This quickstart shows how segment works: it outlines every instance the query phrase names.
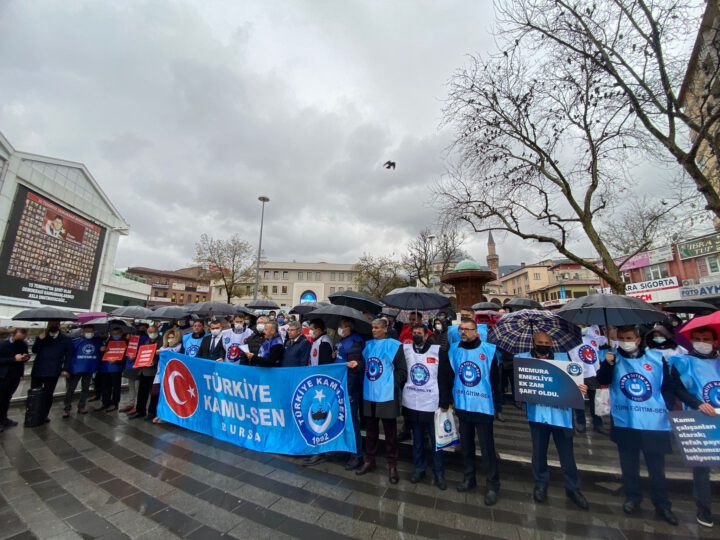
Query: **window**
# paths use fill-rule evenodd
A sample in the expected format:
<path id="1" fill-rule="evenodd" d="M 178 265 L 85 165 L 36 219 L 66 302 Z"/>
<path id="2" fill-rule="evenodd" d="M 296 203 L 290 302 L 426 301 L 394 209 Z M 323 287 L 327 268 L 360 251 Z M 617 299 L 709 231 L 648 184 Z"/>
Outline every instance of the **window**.
<path id="1" fill-rule="evenodd" d="M 336 288 L 332 286 L 330 288 L 330 294 L 334 294 L 336 292 Z"/>
<path id="2" fill-rule="evenodd" d="M 278 278 L 279 280 L 279 271 L 274 271 L 273 274 L 273 279 L 277 280 Z"/>
<path id="3" fill-rule="evenodd" d="M 263 274 L 264 279 L 269 279 L 270 275 L 270 271 L 265 270 Z"/>
<path id="4" fill-rule="evenodd" d="M 282 294 L 287 294 L 287 286 L 282 286 L 281 289 Z"/>
<path id="5" fill-rule="evenodd" d="M 289 272 L 287 271 L 283 271 L 282 275 L 282 279 L 284 280 L 288 280 L 289 278 Z"/>
<path id="6" fill-rule="evenodd" d="M 338 287 L 338 291 L 342 292 L 343 290 L 344 292 L 344 287 Z"/>
<path id="7" fill-rule="evenodd" d="M 195 295 L 195 303 L 197 303 L 201 300 L 199 300 L 199 296 L 197 295 Z"/>
<path id="8" fill-rule="evenodd" d="M 315 275 L 315 281 L 321 281 L 321 274 L 320 272 L 316 272 Z"/>
<path id="9" fill-rule="evenodd" d="M 336 279 L 336 274 L 335 272 L 331 272 L 330 275 L 330 281 L 335 281 Z"/>
<path id="10" fill-rule="evenodd" d="M 184 302 L 184 295 L 182 294 L 181 293 L 178 297 L 178 302 L 179 304 L 183 304 Z"/>
<path id="11" fill-rule="evenodd" d="M 717 255 L 713 255 L 706 257 L 706 260 L 709 274 L 713 274 L 720 273 L 720 262 Z"/>
<path id="12" fill-rule="evenodd" d="M 263 285 L 262 288 L 262 293 L 266 295 L 267 295 L 268 291 L 268 287 L 267 285 Z"/>
<path id="13" fill-rule="evenodd" d="M 352 291 L 353 289 L 351 287 L 347 287 L 346 290 L 348 291 Z"/>
<path id="14" fill-rule="evenodd" d="M 668 277 L 669 275 L 667 264 L 662 264 L 654 265 L 643 268 L 644 278 L 645 282 L 646 281 Z"/>
<path id="15" fill-rule="evenodd" d="M 297 275 L 297 279 L 299 280 L 303 280 L 304 278 L 303 272 L 298 272 Z"/>
<path id="16" fill-rule="evenodd" d="M 345 279 L 345 274 L 341 272 L 339 274 L 339 281 L 344 281 Z"/>
<path id="17" fill-rule="evenodd" d="M 540 273 L 537 272 L 533 274 L 533 279 L 536 280 L 540 280 L 541 278 L 541 277 Z"/>
<path id="18" fill-rule="evenodd" d="M 272 292 L 273 294 L 277 294 L 278 290 L 278 287 L 276 286 L 272 286 Z"/>

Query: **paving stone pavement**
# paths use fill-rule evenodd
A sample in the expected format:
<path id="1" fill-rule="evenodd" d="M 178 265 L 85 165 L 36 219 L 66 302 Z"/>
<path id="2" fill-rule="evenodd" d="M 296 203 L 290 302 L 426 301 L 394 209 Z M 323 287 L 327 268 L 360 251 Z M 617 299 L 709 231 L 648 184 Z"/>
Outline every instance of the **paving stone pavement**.
<path id="1" fill-rule="evenodd" d="M 413 469 L 406 454 L 400 464 L 401 483 L 391 486 L 381 465 L 377 472 L 361 477 L 345 471 L 340 463 L 327 462 L 306 470 L 296 458 L 254 452 L 167 424 L 155 425 L 139 420 L 130 421 L 123 415 L 98 413 L 62 420 L 56 404 L 55 418 L 47 425 L 29 430 L 19 426 L 0 433 L 0 539 L 99 538 L 184 538 L 208 540 L 214 538 L 310 538 L 315 539 L 352 538 L 372 539 L 393 538 L 508 538 L 512 539 L 587 538 L 639 539 L 718 538 L 718 529 L 703 529 L 696 525 L 690 483 L 679 480 L 672 483 L 672 500 L 681 525 L 675 528 L 655 519 L 650 502 L 646 500 L 641 515 L 628 517 L 621 510 L 623 499 L 616 477 L 587 471 L 583 475 L 583 490 L 591 505 L 591 512 L 582 512 L 566 500 L 559 472 L 553 470 L 548 502 L 540 505 L 533 502 L 530 466 L 518 461 L 504 461 L 501 467 L 501 499 L 494 508 L 482 505 L 482 489 L 462 495 L 453 489 L 463 476 L 456 453 L 447 453 L 448 491 L 441 492 L 427 482 L 415 485 L 408 481 Z M 497 424 L 500 455 L 510 448 L 520 456 L 530 440 L 521 415 L 510 412 L 506 425 Z M 598 440 L 591 448 L 597 459 L 614 459 L 612 443 Z M 14 407 L 13 416 L 20 417 L 21 410 Z"/>

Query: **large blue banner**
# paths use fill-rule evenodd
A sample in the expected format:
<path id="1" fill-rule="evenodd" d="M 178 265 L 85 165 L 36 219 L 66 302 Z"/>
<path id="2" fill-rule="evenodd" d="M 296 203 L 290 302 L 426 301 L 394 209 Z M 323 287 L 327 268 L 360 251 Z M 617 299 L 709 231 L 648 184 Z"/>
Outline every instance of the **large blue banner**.
<path id="1" fill-rule="evenodd" d="M 335 451 L 355 452 L 355 439 L 347 388 L 347 369 L 344 363 L 310 367 L 282 368 L 266 368 L 245 366 L 196 358 L 164 350 L 160 355 L 159 369 L 161 388 L 158 415 L 161 419 L 201 433 L 257 451 L 296 455 L 304 455 Z"/>

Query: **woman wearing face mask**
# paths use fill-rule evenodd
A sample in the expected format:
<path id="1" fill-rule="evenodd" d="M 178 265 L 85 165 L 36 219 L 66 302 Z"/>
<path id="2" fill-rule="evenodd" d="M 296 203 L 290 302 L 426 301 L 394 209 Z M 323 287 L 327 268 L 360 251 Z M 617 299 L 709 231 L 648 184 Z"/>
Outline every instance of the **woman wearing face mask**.
<path id="1" fill-rule="evenodd" d="M 153 380 L 150 395 L 150 401 L 146 420 L 158 424 L 163 422 L 157 415 L 157 408 L 159 400 L 160 390 L 160 381 L 159 374 L 156 369 L 156 373 Z M 182 348 L 180 329 L 170 329 L 163 335 L 162 342 L 162 346 L 158 352 L 167 351 L 180 352 Z"/>
<path id="2" fill-rule="evenodd" d="M 666 361 L 672 356 L 687 354 L 688 351 L 683 347 L 678 345 L 669 330 L 661 324 L 656 324 L 651 331 L 646 334 L 645 341 L 647 348 L 660 352 Z"/>
<path id="3" fill-rule="evenodd" d="M 135 406 L 135 413 L 128 416 L 129 419 L 145 418 L 147 414 L 147 406 L 154 379 L 157 373 L 159 357 L 159 349 L 162 344 L 158 330 L 154 325 L 147 328 L 147 344 L 152 345 L 156 345 L 156 352 L 153 359 L 153 363 L 151 366 L 138 369 L 138 381 L 137 400 Z"/>
<path id="4" fill-rule="evenodd" d="M 433 328 L 434 332 L 430 339 L 431 343 L 439 345 L 441 350 L 447 351 L 449 348 L 447 319 L 438 317 L 433 320 Z"/>

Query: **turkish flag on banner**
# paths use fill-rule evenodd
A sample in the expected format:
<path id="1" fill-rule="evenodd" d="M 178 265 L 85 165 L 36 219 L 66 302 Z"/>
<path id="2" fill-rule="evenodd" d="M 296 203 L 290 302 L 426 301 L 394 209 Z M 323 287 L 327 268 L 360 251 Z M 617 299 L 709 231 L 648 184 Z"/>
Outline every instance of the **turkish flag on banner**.
<path id="1" fill-rule="evenodd" d="M 128 340 L 128 345 L 125 354 L 129 359 L 135 359 L 138 351 L 139 339 L 140 339 L 138 335 L 131 335 Z"/>
<path id="2" fill-rule="evenodd" d="M 127 342 L 123 341 L 114 341 L 112 340 L 107 343 L 107 348 L 102 358 L 102 361 L 109 362 L 118 362 L 123 360 L 127 346 Z"/>
<path id="3" fill-rule="evenodd" d="M 137 356 L 133 368 L 140 368 L 151 367 L 153 364 L 155 354 L 157 346 L 157 344 L 147 344 L 140 347 L 137 352 Z"/>

